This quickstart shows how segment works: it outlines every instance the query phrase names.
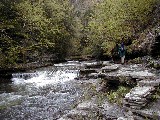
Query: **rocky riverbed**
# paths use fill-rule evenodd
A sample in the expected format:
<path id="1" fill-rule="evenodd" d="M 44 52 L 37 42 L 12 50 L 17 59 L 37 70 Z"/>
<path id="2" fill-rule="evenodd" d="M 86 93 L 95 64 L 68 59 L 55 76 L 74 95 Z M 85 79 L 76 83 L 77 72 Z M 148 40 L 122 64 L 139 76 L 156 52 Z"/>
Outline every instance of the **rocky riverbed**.
<path id="1" fill-rule="evenodd" d="M 17 73 L 13 74 L 12 83 L 1 84 L 0 89 L 0 117 L 2 120 L 7 119 L 28 119 L 41 120 L 41 119 L 56 120 L 112 120 L 116 119 L 121 120 L 134 120 L 155 119 L 159 119 L 160 113 L 160 108 L 155 106 L 159 106 L 160 102 L 159 93 L 160 82 L 159 78 L 159 74 L 157 74 L 156 70 L 147 68 L 141 64 L 132 64 L 128 65 L 114 64 L 107 61 L 91 61 L 85 62 L 71 61 L 66 63 L 56 64 L 54 66 L 38 69 L 34 71 L 29 71 L 26 73 Z M 113 103 L 109 100 L 108 92 L 114 88 L 115 92 L 118 86 L 130 87 L 130 90 L 125 94 L 121 104 Z M 113 98 L 116 99 L 122 99 L 120 98 Z M 154 96 L 157 99 L 153 99 Z"/>
<path id="2" fill-rule="evenodd" d="M 80 73 L 79 79 L 82 79 L 90 81 L 91 79 L 96 81 L 99 80 L 103 80 L 104 84 L 100 84 L 99 86 L 96 86 L 99 93 L 87 101 L 85 101 L 79 104 L 72 110 L 67 114 L 60 118 L 59 120 L 70 120 L 75 119 L 79 120 L 84 119 L 89 120 L 101 119 L 106 120 L 111 120 L 115 119 L 122 120 L 131 120 L 138 119 L 136 120 L 153 119 L 160 119 L 160 109 L 156 107 L 154 108 L 153 106 L 159 105 L 159 95 L 157 95 L 158 98 L 154 102 L 152 98 L 159 89 L 160 83 L 159 75 L 152 69 L 147 68 L 141 64 L 133 65 L 127 65 L 113 64 L 106 62 L 92 62 L 94 63 L 85 64 L 85 67 L 80 70 L 81 75 Z M 101 90 L 105 87 L 110 86 L 111 83 L 113 88 L 114 85 L 127 85 L 132 86 L 132 88 L 129 93 L 127 93 L 123 99 L 122 104 L 123 105 L 118 105 L 115 103 L 110 103 L 109 104 L 108 99 L 105 95 L 105 92 L 101 92 Z"/>

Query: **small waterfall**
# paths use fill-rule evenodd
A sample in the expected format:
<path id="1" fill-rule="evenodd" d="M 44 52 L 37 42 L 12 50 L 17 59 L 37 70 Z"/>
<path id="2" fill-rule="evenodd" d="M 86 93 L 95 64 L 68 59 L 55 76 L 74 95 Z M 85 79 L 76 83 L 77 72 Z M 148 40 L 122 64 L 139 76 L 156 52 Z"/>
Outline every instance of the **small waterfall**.
<path id="1" fill-rule="evenodd" d="M 64 63 L 56 64 L 55 67 L 50 68 L 46 69 L 41 69 L 31 73 L 16 73 L 12 75 L 12 80 L 14 84 L 24 84 L 28 83 L 33 84 L 37 86 L 43 86 L 49 84 L 53 84 L 64 83 L 64 82 L 72 80 L 78 76 L 79 72 L 76 67 L 77 62 L 73 63 L 75 62 L 66 62 L 68 63 Z"/>

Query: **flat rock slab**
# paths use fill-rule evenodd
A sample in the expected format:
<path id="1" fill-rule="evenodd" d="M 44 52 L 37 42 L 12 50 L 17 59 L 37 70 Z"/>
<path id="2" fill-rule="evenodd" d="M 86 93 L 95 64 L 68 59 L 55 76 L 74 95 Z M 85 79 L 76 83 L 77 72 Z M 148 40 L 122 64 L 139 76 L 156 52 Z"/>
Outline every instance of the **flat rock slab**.
<path id="1" fill-rule="evenodd" d="M 97 111 L 98 109 L 98 105 L 91 101 L 85 101 L 85 102 L 78 104 L 77 109 L 80 110 L 88 110 Z"/>
<path id="2" fill-rule="evenodd" d="M 155 74 L 151 73 L 147 70 L 141 71 L 135 71 L 137 70 L 133 71 L 123 71 L 119 70 L 117 74 L 119 76 L 131 76 L 133 78 L 137 78 L 144 79 L 151 78 L 155 77 Z"/>
<path id="3" fill-rule="evenodd" d="M 121 65 L 119 64 L 111 64 L 113 65 L 109 65 L 101 68 L 101 69 L 103 73 L 108 72 L 115 71 L 119 69 Z"/>
<path id="4" fill-rule="evenodd" d="M 110 103 L 106 101 L 106 102 L 103 103 L 105 104 L 102 104 L 103 111 L 102 112 L 103 115 L 106 120 L 118 119 L 120 117 L 125 117 L 124 112 L 119 106 L 111 104 Z"/>
<path id="5" fill-rule="evenodd" d="M 99 74 L 97 73 L 91 73 L 86 76 L 91 79 L 92 78 L 93 79 L 97 79 Z"/>
<path id="6" fill-rule="evenodd" d="M 138 82 L 138 86 L 151 86 L 156 87 L 160 86 L 160 79 L 155 79 L 157 80 L 142 80 Z"/>
<path id="7" fill-rule="evenodd" d="M 106 66 L 102 68 L 103 73 L 99 72 L 98 76 L 99 78 L 103 78 L 107 80 L 115 80 L 115 79 L 123 81 L 121 82 L 126 81 L 133 82 L 135 81 L 130 81 L 132 80 L 136 80 L 135 82 L 136 82 L 147 79 L 150 80 L 148 79 L 152 79 L 152 80 L 156 78 L 156 75 L 152 73 L 147 70 L 141 70 L 140 68 L 137 70 L 138 69 L 131 66 L 121 66 L 120 68 L 115 65 L 113 68 L 114 69 L 109 69 L 109 66 Z M 104 71 L 108 71 L 109 72 L 104 72 Z"/>
<path id="8" fill-rule="evenodd" d="M 139 110 L 133 111 L 135 113 L 141 116 L 142 116 L 147 119 L 158 120 L 160 120 L 160 111 L 156 111 L 151 109 L 147 109 L 143 110 Z"/>
<path id="9" fill-rule="evenodd" d="M 147 86 L 149 87 L 143 86 L 145 87 L 137 87 L 133 88 L 130 92 L 126 94 L 125 99 L 138 100 L 142 98 L 144 98 L 148 96 L 151 92 L 155 90 L 155 88 L 153 87 Z"/>
<path id="10" fill-rule="evenodd" d="M 97 68 L 101 67 L 103 63 L 99 61 L 100 62 L 91 62 L 82 64 L 84 65 L 84 67 L 89 68 Z"/>

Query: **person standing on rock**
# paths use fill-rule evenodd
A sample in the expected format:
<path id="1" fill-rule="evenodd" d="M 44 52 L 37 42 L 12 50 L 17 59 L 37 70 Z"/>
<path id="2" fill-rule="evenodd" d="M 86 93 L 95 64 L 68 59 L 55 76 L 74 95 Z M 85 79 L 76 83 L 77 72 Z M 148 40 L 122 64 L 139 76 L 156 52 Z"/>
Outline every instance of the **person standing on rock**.
<path id="1" fill-rule="evenodd" d="M 120 43 L 122 44 L 119 46 L 119 48 L 118 52 L 121 59 L 121 64 L 124 64 L 125 56 L 125 51 L 126 53 L 124 43 Z"/>

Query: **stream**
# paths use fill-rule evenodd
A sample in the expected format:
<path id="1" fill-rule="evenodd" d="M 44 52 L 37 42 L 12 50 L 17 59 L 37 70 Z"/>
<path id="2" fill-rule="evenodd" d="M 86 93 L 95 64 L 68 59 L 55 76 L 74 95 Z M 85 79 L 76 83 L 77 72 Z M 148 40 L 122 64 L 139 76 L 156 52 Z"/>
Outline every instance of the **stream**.
<path id="1" fill-rule="evenodd" d="M 85 61 L 81 62 L 75 61 L 69 61 L 64 63 L 55 64 L 51 66 L 28 71 L 24 73 L 16 73 L 12 74 L 12 83 L 6 83 L 0 84 L 0 120 L 53 120 L 62 119 L 67 117 L 67 115 L 74 119 L 76 115 L 81 120 L 79 116 L 89 117 L 93 117 L 93 120 L 98 117 L 106 119 L 124 117 L 128 118 L 131 115 L 126 116 L 121 108 L 117 106 L 108 103 L 107 97 L 101 96 L 102 93 L 97 91 L 102 90 L 103 84 L 101 79 L 96 78 L 98 74 L 103 77 L 107 77 L 107 80 L 114 83 L 118 79 L 128 80 L 128 83 L 133 80 L 137 80 L 137 82 L 149 79 L 154 83 L 154 77 L 159 78 L 160 72 L 153 69 L 146 68 L 141 64 L 132 64 L 128 65 L 112 64 L 107 61 L 103 61 L 103 65 L 106 67 L 98 68 L 92 68 L 99 64 L 99 62 L 91 61 Z M 87 73 L 87 76 L 82 76 L 83 72 L 92 72 L 91 74 Z M 93 67 L 91 68 L 83 70 L 87 66 Z M 156 83 L 160 85 L 160 80 Z M 159 107 L 159 102 L 155 104 Z M 113 84 L 116 89 L 117 85 Z M 139 87 L 140 91 L 143 87 Z M 99 72 L 103 70 L 103 73 Z M 81 74 L 79 73 L 81 69 Z M 97 73 L 93 72 L 97 71 Z M 155 84 L 151 84 L 154 86 Z"/>
<path id="2" fill-rule="evenodd" d="M 84 99 L 84 94 L 89 85 L 88 83 L 84 84 L 84 82 L 82 85 L 82 81 L 74 79 L 79 75 L 79 68 L 80 70 L 82 64 L 77 61 L 69 61 L 65 63 L 56 64 L 53 66 L 37 69 L 33 71 L 29 71 L 25 73 L 16 73 L 12 75 L 12 83 L 2 84 L 0 84 L 0 119 L 3 120 L 45 120 L 43 119 L 51 120 L 55 120 L 59 118 L 63 115 L 67 113 L 79 102 Z"/>

